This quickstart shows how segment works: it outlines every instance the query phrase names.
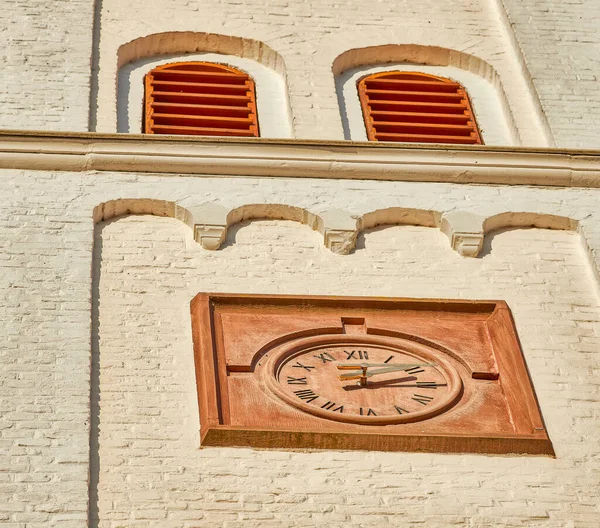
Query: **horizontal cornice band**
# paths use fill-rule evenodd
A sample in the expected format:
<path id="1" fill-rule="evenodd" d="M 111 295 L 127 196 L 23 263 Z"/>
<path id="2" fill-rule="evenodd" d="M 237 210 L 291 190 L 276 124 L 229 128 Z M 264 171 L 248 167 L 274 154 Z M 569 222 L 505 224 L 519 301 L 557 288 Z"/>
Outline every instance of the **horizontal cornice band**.
<path id="1" fill-rule="evenodd" d="M 506 147 L 388 144 L 344 141 L 277 140 L 263 139 L 168 137 L 122 134 L 30 132 L 26 131 L 0 131 L 0 168 L 9 169 L 158 173 L 168 175 L 192 175 L 346 179 L 552 186 L 600 188 L 600 150 L 533 149 Z"/>

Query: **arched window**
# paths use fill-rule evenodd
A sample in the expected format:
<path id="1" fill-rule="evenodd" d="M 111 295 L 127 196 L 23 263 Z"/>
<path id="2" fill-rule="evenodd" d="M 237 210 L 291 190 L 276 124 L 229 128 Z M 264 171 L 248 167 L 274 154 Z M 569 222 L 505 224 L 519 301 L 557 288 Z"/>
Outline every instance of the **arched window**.
<path id="1" fill-rule="evenodd" d="M 416 72 L 404 72 L 394 71 L 373 74 L 363 78 L 358 83 L 359 96 L 369 141 L 377 141 L 464 144 L 482 144 L 482 142 L 466 91 L 460 84 L 445 78 Z"/>
<path id="2" fill-rule="evenodd" d="M 258 137 L 259 131 L 257 119 L 255 89 L 253 80 L 245 73 L 234 68 L 213 63 L 199 62 L 182 62 L 159 66 L 150 71 L 145 78 L 144 132 L 150 134 L 163 134 Z"/>

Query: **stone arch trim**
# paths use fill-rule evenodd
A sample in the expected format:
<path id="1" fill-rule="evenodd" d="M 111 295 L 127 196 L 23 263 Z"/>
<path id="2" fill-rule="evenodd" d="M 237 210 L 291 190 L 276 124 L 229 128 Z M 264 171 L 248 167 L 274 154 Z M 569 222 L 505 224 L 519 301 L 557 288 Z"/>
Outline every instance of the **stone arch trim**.
<path id="1" fill-rule="evenodd" d="M 306 225 L 323 235 L 325 244 L 333 253 L 346 254 L 353 250 L 356 237 L 356 221 L 343 211 L 331 210 L 316 214 L 303 208 L 284 204 L 249 204 L 230 209 L 213 203 L 185 206 L 181 206 L 175 202 L 146 198 L 121 198 L 103 202 L 95 207 L 92 214 L 94 224 L 122 216 L 147 214 L 177 219 L 189 226 L 193 231 L 194 238 L 204 249 L 213 250 L 219 249 L 224 241 L 230 226 L 248 220 L 266 219 L 295 221 Z"/>
<path id="2" fill-rule="evenodd" d="M 316 214 L 299 207 L 282 204 L 248 204 L 230 210 L 214 204 L 204 204 L 190 208 L 193 219 L 194 238 L 206 249 L 213 250 L 219 249 L 226 238 L 229 227 L 243 221 L 259 219 L 274 219 L 295 221 L 306 225 L 322 234 L 324 238 L 324 244 L 333 252 L 339 254 L 347 254 L 354 248 L 356 236 L 356 222 L 343 211 L 331 210 Z"/>
<path id="3" fill-rule="evenodd" d="M 451 66 L 470 71 L 488 80 L 494 84 L 499 82 L 499 77 L 495 69 L 487 62 L 475 56 L 459 51 L 441 47 L 412 44 L 389 44 L 350 49 L 337 56 L 333 62 L 332 67 L 333 72 L 336 76 L 348 69 L 371 64 L 402 63 L 409 63 L 436 66 Z"/>
<path id="4" fill-rule="evenodd" d="M 269 46 L 257 40 L 233 36 L 209 33 L 195 32 L 163 32 L 140 37 L 120 46 L 117 55 L 117 67 L 120 68 L 126 64 L 144 58 L 162 55 L 175 54 L 184 54 L 202 52 L 210 52 L 237 56 L 254 60 L 284 75 L 286 71 L 283 57 Z"/>
<path id="5" fill-rule="evenodd" d="M 600 239 L 595 232 L 597 229 L 593 222 L 587 222 L 583 219 L 578 219 L 565 216 L 544 213 L 522 212 L 503 212 L 485 219 L 482 226 L 482 230 L 485 234 L 505 228 L 535 228 L 572 231 L 578 233 L 584 250 L 586 254 L 597 284 L 600 284 L 600 244 L 594 242 Z"/>
<path id="6" fill-rule="evenodd" d="M 379 226 L 390 225 L 411 225 L 429 227 L 439 227 L 441 224 L 442 213 L 436 211 L 420 209 L 394 207 L 392 208 L 380 209 L 365 214 L 358 219 L 358 229 L 362 231 Z"/>
<path id="7" fill-rule="evenodd" d="M 486 233 L 500 229 L 514 227 L 551 229 L 562 230 L 578 231 L 579 222 L 571 218 L 563 216 L 550 214 L 525 212 L 505 212 L 486 218 L 483 224 L 483 231 Z"/>
<path id="8" fill-rule="evenodd" d="M 594 244 L 600 237 L 595 235 L 597 229 L 593 223 L 565 216 L 535 212 L 504 212 L 488 217 L 467 211 L 451 211 L 444 213 L 433 210 L 394 207 L 372 211 L 356 218 L 344 211 L 335 209 L 314 213 L 304 208 L 285 204 L 249 204 L 231 208 L 212 203 L 182 206 L 176 202 L 147 198 L 120 198 L 106 201 L 96 206 L 92 215 L 94 224 L 122 216 L 147 214 L 178 219 L 192 229 L 194 238 L 205 250 L 218 250 L 224 241 L 230 226 L 249 220 L 267 219 L 295 221 L 306 225 L 323 235 L 324 245 L 336 254 L 344 255 L 353 251 L 358 233 L 379 226 L 410 225 L 437 228 L 448 237 L 451 247 L 463 257 L 477 257 L 482 249 L 485 235 L 503 228 L 537 228 L 575 231 L 579 234 L 597 281 L 600 283 L 600 244 Z"/>
<path id="9" fill-rule="evenodd" d="M 121 216 L 132 215 L 140 215 L 147 214 L 157 216 L 169 217 L 178 219 L 189 225 L 191 218 L 189 211 L 173 202 L 155 199 L 143 198 L 121 198 L 104 202 L 96 206 L 93 211 L 92 216 L 94 223 L 110 220 Z"/>

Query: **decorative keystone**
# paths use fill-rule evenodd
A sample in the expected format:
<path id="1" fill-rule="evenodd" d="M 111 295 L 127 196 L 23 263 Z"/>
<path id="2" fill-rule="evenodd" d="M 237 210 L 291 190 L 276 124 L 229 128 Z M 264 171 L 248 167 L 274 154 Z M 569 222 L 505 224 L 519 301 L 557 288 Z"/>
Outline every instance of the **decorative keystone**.
<path id="1" fill-rule="evenodd" d="M 484 234 L 483 225 L 484 219 L 482 216 L 472 213 L 460 211 L 455 211 L 442 215 L 441 230 L 448 238 L 452 248 L 462 256 L 467 257 L 474 257 L 478 256 L 483 246 Z"/>
<path id="2" fill-rule="evenodd" d="M 334 253 L 342 255 L 349 254 L 355 247 L 357 233 L 356 224 L 356 220 L 349 216 L 346 212 L 338 210 L 330 210 L 319 214 L 320 221 L 319 230 L 324 235 L 324 245 Z"/>
<path id="3" fill-rule="evenodd" d="M 190 222 L 193 228 L 194 238 L 204 249 L 211 250 L 216 250 L 220 248 L 226 237 L 227 233 L 227 216 L 230 210 L 218 205 L 210 203 L 187 208 L 190 214 Z"/>

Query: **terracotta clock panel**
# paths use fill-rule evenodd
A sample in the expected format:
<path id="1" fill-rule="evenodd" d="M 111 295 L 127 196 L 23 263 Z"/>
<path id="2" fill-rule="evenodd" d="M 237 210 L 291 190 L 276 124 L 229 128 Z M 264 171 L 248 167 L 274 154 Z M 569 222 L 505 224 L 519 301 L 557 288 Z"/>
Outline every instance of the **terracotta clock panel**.
<path id="1" fill-rule="evenodd" d="M 266 448 L 307 448 L 553 454 L 507 305 L 501 301 L 456 301 L 399 299 L 270 296 L 199 294 L 192 302 L 193 327 L 202 445 L 252 446 Z"/>

